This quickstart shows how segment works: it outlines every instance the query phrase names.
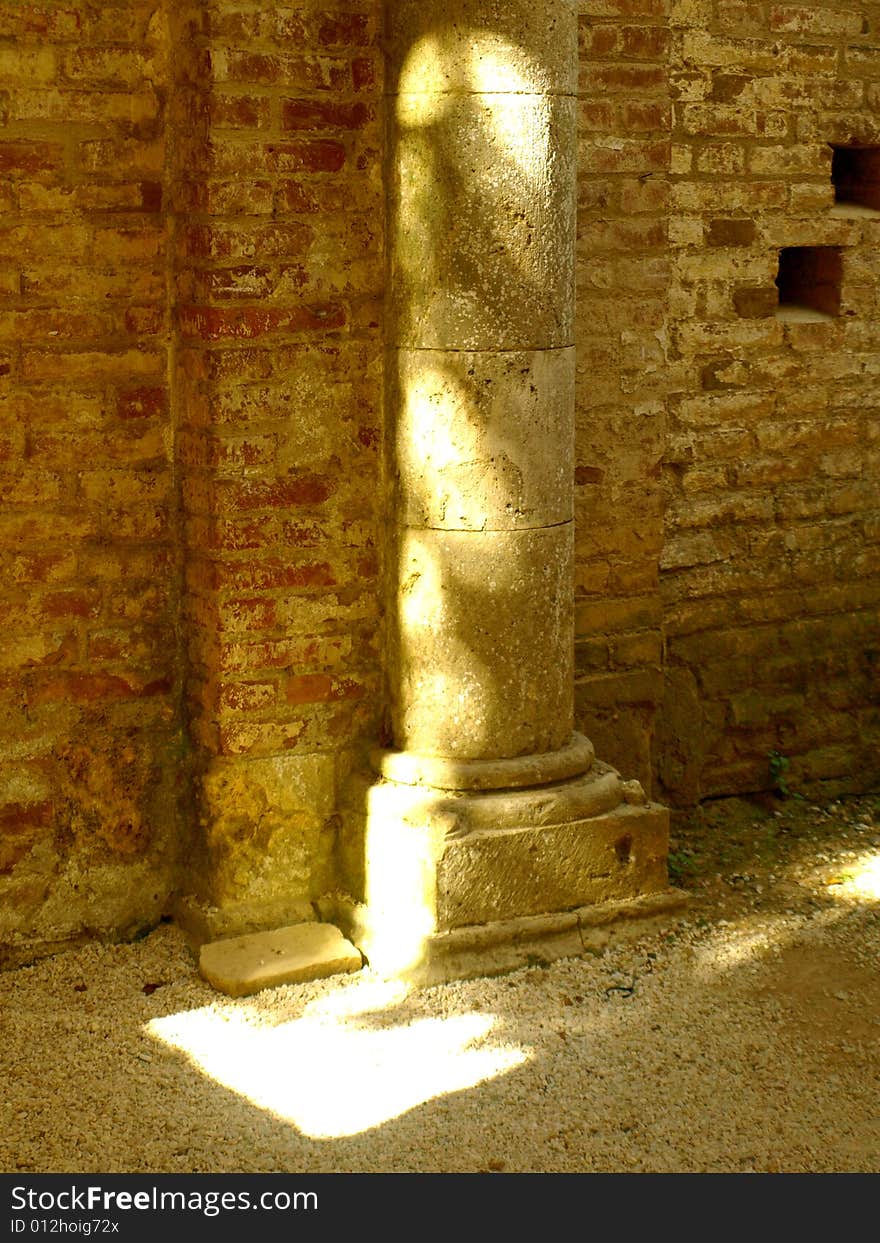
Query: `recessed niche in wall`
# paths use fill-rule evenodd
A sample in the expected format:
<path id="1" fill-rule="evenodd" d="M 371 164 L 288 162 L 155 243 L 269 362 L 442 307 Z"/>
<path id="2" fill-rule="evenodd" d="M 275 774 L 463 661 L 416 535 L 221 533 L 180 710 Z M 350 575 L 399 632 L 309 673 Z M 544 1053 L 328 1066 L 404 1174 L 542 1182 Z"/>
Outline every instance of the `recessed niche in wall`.
<path id="1" fill-rule="evenodd" d="M 842 267 L 842 255 L 839 247 L 819 246 L 781 248 L 779 254 L 779 268 L 775 283 L 779 292 L 778 318 L 793 321 L 825 320 L 839 314 Z"/>
<path id="2" fill-rule="evenodd" d="M 839 214 L 880 214 L 880 146 L 833 146 L 832 167 L 831 173 L 835 199 L 835 206 Z"/>

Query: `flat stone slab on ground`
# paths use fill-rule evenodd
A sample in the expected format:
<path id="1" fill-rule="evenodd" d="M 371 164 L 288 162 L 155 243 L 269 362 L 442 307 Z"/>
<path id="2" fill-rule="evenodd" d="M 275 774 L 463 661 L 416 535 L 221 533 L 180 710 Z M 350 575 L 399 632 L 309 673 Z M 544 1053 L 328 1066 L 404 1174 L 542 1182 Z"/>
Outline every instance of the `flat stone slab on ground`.
<path id="1" fill-rule="evenodd" d="M 199 959 L 199 973 L 217 989 L 231 996 L 245 996 L 269 987 L 312 980 L 338 974 L 359 971 L 362 966 L 361 954 L 336 926 L 326 923 L 302 923 L 296 925 L 215 941 L 202 946 Z"/>

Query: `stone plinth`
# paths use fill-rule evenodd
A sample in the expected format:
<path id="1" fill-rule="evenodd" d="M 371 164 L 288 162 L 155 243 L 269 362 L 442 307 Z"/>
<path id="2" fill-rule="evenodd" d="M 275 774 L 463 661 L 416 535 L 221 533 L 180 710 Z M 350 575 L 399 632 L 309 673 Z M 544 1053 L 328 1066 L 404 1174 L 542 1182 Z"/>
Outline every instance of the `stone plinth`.
<path id="1" fill-rule="evenodd" d="M 680 896 L 670 892 L 667 877 L 668 812 L 648 802 L 638 782 L 623 782 L 612 768 L 596 762 L 582 777 L 516 790 L 442 791 L 430 786 L 389 781 L 354 780 L 349 786 L 343 866 L 351 903 L 328 907 L 328 917 L 339 921 L 377 971 L 428 978 L 449 946 L 497 944 L 505 939 L 504 927 L 521 930 L 518 921 L 565 915 L 586 906 L 605 909 L 605 922 L 639 911 L 632 904 L 651 894 L 653 914 L 680 905 Z M 479 970 L 480 954 L 467 958 Z"/>

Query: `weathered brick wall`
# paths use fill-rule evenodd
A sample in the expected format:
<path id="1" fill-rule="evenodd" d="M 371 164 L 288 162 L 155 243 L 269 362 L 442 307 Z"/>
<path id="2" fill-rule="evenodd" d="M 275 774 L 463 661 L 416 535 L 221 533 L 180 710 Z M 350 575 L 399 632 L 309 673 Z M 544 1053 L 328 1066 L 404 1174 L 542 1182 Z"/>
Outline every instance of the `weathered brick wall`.
<path id="1" fill-rule="evenodd" d="M 173 483 L 166 356 L 165 231 L 163 218 L 165 23 L 156 5 L 123 0 L 98 6 L 2 3 L 0 9 L 0 570 L 0 938 L 3 958 L 15 958 L 20 941 L 51 943 L 88 931 L 128 931 L 159 918 L 170 884 L 177 829 L 175 809 L 175 636 L 171 612 L 176 558 L 170 523 Z"/>
<path id="2" fill-rule="evenodd" d="M 670 235 L 673 275 L 669 304 L 670 419 L 665 459 L 666 538 L 662 557 L 667 689 L 657 756 L 664 795 L 675 803 L 771 786 L 768 756 L 774 749 L 790 760 L 789 785 L 831 779 L 851 787 L 878 781 L 878 660 L 880 656 L 880 504 L 877 383 L 880 370 L 880 219 L 832 211 L 831 144 L 880 144 L 880 12 L 877 5 L 832 0 L 806 5 L 684 0 L 672 9 L 671 77 L 674 99 Z M 774 317 L 779 249 L 839 245 L 843 259 L 840 315 L 826 322 L 786 323 Z"/>
<path id="3" fill-rule="evenodd" d="M 377 515 L 380 511 L 382 225 L 380 4 L 153 6 L 130 1 L 93 9 L 0 5 L 0 100 L 5 128 L 0 151 L 4 221 L 2 403 L 4 618 L 0 881 L 1 941 L 52 942 L 91 929 L 115 932 L 157 918 L 177 877 L 174 857 L 197 825 L 183 885 L 242 920 L 294 914 L 331 884 L 336 788 L 352 747 L 378 733 L 381 708 Z M 184 704 L 179 706 L 177 634 L 183 636 Z"/>
<path id="4" fill-rule="evenodd" d="M 334 3 L 293 5 L 213 3 L 192 7 L 179 38 L 175 282 L 177 345 L 175 373 L 179 407 L 186 578 L 183 618 L 189 638 L 187 713 L 194 743 L 201 830 L 195 871 L 201 903 L 214 907 L 215 926 L 293 918 L 332 884 L 336 788 L 351 748 L 377 734 L 381 708 L 379 619 L 382 244 L 383 215 L 380 3 Z"/>
<path id="5" fill-rule="evenodd" d="M 159 917 L 179 876 L 210 928 L 293 919 L 334 883 L 339 791 L 354 756 L 382 736 L 382 334 L 384 186 L 380 0 L 317 0 L 285 6 L 257 2 L 13 4 L 0 0 L 0 559 L 0 946 L 47 945 L 90 931 L 124 934 Z M 878 724 L 878 297 L 880 218 L 832 209 L 831 143 L 880 144 L 880 14 L 874 4 L 779 5 L 731 0 L 581 0 L 576 607 L 578 722 L 608 759 L 677 804 L 769 786 L 769 751 L 792 758 L 788 782 L 877 783 Z M 840 313 L 823 322 L 785 323 L 774 316 L 779 249 L 836 246 L 842 258 Z"/>
<path id="6" fill-rule="evenodd" d="M 582 0 L 580 8 L 580 117 L 577 315 L 576 574 L 576 711 L 579 726 L 594 740 L 599 756 L 649 785 L 656 707 L 662 693 L 661 654 L 662 611 L 658 591 L 658 563 L 664 534 L 660 469 L 663 452 L 667 378 L 665 322 L 670 265 L 666 247 L 670 113 L 667 60 L 670 38 L 667 0 Z"/>

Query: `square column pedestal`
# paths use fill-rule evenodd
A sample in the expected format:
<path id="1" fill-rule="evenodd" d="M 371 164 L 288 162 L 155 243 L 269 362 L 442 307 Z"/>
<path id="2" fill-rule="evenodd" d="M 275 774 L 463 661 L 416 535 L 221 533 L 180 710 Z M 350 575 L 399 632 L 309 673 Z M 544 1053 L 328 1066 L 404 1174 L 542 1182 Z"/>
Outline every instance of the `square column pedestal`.
<path id="1" fill-rule="evenodd" d="M 340 925 L 376 971 L 425 983 L 499 973 L 526 964 L 596 950 L 621 931 L 644 932 L 644 924 L 685 905 L 686 895 L 669 887 L 666 865 L 669 817 L 666 809 L 648 801 L 638 781 L 624 782 L 611 767 L 595 761 L 585 775 L 523 789 L 453 791 L 361 775 L 349 780 L 343 811 L 342 871 L 349 894 L 323 900 L 322 917 Z"/>

